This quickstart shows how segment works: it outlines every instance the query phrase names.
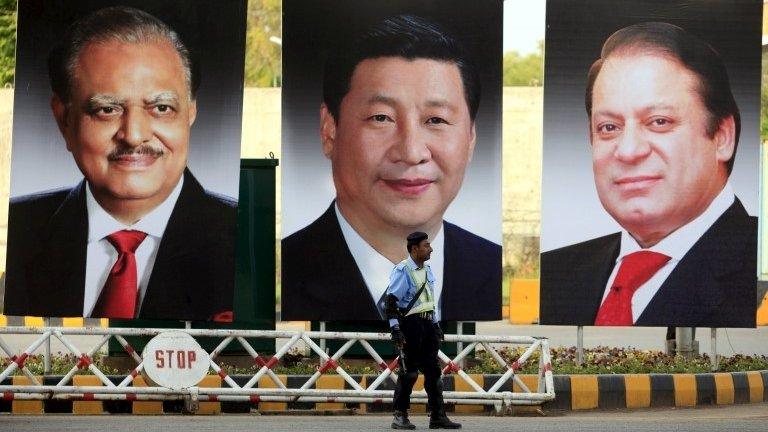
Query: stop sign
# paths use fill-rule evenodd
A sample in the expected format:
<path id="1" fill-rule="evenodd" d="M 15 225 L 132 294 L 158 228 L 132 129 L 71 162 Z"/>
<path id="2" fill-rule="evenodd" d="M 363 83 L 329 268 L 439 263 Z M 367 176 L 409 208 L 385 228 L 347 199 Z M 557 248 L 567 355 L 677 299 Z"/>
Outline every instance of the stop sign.
<path id="1" fill-rule="evenodd" d="M 161 333 L 151 339 L 145 347 L 142 354 L 145 375 L 151 381 L 160 386 L 176 390 L 196 386 L 209 371 L 209 357 L 206 351 L 187 333 L 178 331 L 170 331 Z"/>

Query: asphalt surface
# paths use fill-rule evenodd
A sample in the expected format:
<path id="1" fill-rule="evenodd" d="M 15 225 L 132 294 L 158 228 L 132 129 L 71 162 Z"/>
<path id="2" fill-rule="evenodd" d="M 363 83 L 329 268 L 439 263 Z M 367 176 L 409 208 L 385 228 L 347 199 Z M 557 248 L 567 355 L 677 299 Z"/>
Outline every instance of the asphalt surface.
<path id="1" fill-rule="evenodd" d="M 574 432 L 621 431 L 686 432 L 745 431 L 765 432 L 768 428 L 768 403 L 692 409 L 660 409 L 636 411 L 601 411 L 561 413 L 550 413 L 546 416 L 506 417 L 474 416 L 452 416 L 453 420 L 463 423 L 463 430 L 469 431 Z M 316 416 L 276 415 L 167 416 L 122 416 L 118 415 L 88 416 L 56 415 L 28 416 L 0 415 L 0 430 L 17 432 L 34 431 L 42 432 L 91 431 L 129 432 L 210 431 L 242 432 L 261 431 L 277 432 L 288 431 L 306 432 L 321 431 L 388 431 L 391 417 L 386 415 Z M 427 429 L 428 419 L 423 415 L 411 416 L 419 431 Z"/>

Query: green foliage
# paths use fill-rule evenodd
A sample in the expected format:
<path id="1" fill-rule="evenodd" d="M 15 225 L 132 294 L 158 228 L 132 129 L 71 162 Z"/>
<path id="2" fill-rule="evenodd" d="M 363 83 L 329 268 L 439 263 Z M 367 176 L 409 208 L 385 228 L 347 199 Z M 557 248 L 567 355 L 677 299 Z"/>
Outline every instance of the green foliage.
<path id="1" fill-rule="evenodd" d="M 79 359 L 70 353 L 65 354 L 59 353 L 51 355 L 51 373 L 47 375 L 66 375 L 72 368 L 78 364 Z M 38 376 L 44 375 L 44 363 L 42 354 L 36 354 L 28 357 L 25 364 L 27 368 L 33 375 Z M 108 375 L 119 375 L 120 372 L 108 366 L 103 363 L 104 355 L 98 354 L 90 360 L 105 374 Z M 0 364 L 3 370 L 11 363 L 11 359 L 5 357 L 0 360 Z M 86 368 L 79 368 L 76 373 L 78 375 L 89 375 L 92 373 Z M 13 375 L 22 375 L 21 370 L 16 369 Z"/>
<path id="2" fill-rule="evenodd" d="M 576 347 L 558 347 L 551 350 L 553 372 L 557 374 L 618 374 L 647 373 L 702 373 L 711 372 L 711 361 L 707 354 L 689 359 L 679 356 L 668 355 L 658 350 L 640 350 L 625 348 L 598 347 L 584 350 L 584 362 L 581 366 L 576 363 Z M 736 356 L 720 358 L 720 371 L 730 372 L 768 369 L 768 357 L 735 355 Z M 476 356 L 476 364 L 470 368 L 468 372 L 479 373 L 503 373 L 506 368 L 499 366 L 488 353 L 480 352 Z M 516 360 L 524 353 L 524 348 L 502 348 L 499 353 L 509 365 Z M 520 373 L 526 374 L 537 373 L 538 363 L 538 351 L 524 363 Z"/>
<path id="3" fill-rule="evenodd" d="M 503 86 L 542 86 L 544 80 L 543 41 L 539 41 L 537 53 L 522 56 L 518 53 L 514 51 L 505 53 L 503 57 Z"/>
<path id="4" fill-rule="evenodd" d="M 271 37 L 280 38 L 282 33 L 281 6 L 281 0 L 249 0 L 248 7 L 245 64 L 245 86 L 250 87 L 280 87 L 282 78 L 281 61 L 281 46 L 270 40 Z"/>
<path id="5" fill-rule="evenodd" d="M 4 87 L 12 86 L 14 82 L 15 62 L 16 28 L 17 15 L 16 12 L 16 0 L 0 0 L 0 84 Z"/>
<path id="6" fill-rule="evenodd" d="M 553 372 L 557 374 L 598 374 L 673 373 L 711 373 L 711 364 L 709 356 L 705 354 L 691 359 L 668 355 L 660 351 L 602 347 L 584 349 L 584 365 L 576 364 L 576 347 L 558 347 L 551 350 Z M 316 357 L 306 357 L 302 351 L 292 350 L 283 357 L 273 370 L 276 374 L 295 375 L 312 375 L 320 368 L 320 360 Z M 747 356 L 738 354 L 731 357 L 721 357 L 719 371 L 726 372 L 761 370 L 768 370 L 768 356 Z M 499 365 L 491 355 L 484 351 L 477 351 L 474 358 L 467 358 L 466 373 L 491 374 L 502 374 L 507 371 L 507 366 Z M 374 361 L 354 360 L 350 363 L 343 361 L 338 362 L 347 373 L 358 375 L 378 375 L 380 368 Z M 79 362 L 75 355 L 58 353 L 52 356 L 51 364 L 52 370 L 51 375 L 64 375 Z M 260 366 L 238 367 L 226 364 L 226 357 L 217 361 L 221 368 L 230 375 L 253 375 L 259 370 Z M 519 359 L 525 351 L 525 347 L 504 347 L 497 350 L 508 365 Z M 521 374 L 534 374 L 538 373 L 539 352 L 535 351 L 517 372 Z M 32 355 L 26 362 L 27 368 L 35 375 L 43 375 L 43 355 Z M 104 365 L 104 355 L 98 354 L 92 359 L 94 364 L 107 375 L 124 375 L 130 371 L 119 371 Z M 8 358 L 1 358 L 0 363 L 1 370 L 6 368 L 12 361 Z M 90 374 L 89 369 L 79 369 L 76 374 Z M 324 372 L 328 374 L 336 374 L 334 369 Z M 14 375 L 21 375 L 21 371 L 16 370 Z"/>
<path id="7" fill-rule="evenodd" d="M 733 372 L 753 370 L 764 370 L 768 369 L 768 357 L 764 356 L 747 356 L 739 354 L 721 359 L 719 363 L 719 370 L 725 372 Z"/>

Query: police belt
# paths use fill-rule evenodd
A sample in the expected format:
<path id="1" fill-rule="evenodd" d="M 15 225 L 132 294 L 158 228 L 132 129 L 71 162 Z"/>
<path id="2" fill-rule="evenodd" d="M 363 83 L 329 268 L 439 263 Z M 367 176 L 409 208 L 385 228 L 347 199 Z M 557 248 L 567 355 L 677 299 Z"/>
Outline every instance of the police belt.
<path id="1" fill-rule="evenodd" d="M 402 316 L 403 319 L 422 319 L 426 320 L 433 321 L 434 313 L 433 311 L 424 311 L 426 312 L 421 312 L 408 315 Z"/>

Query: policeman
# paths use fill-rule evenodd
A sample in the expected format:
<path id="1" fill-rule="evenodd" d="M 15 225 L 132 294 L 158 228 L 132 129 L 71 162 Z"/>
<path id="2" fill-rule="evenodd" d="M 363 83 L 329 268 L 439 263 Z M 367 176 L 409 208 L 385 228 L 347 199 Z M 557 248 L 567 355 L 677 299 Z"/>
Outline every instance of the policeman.
<path id="1" fill-rule="evenodd" d="M 398 379 L 394 395 L 394 418 L 392 424 L 392 429 L 416 429 L 408 418 L 407 411 L 410 405 L 410 396 L 420 370 L 424 375 L 424 386 L 427 393 L 431 414 L 429 428 L 460 429 L 461 425 L 452 421 L 446 416 L 443 402 L 441 372 L 438 362 L 437 354 L 443 335 L 439 325 L 439 316 L 433 290 L 435 279 L 429 265 L 425 263 L 430 257 L 432 250 L 427 234 L 423 232 L 413 232 L 407 238 L 407 247 L 409 257 L 396 265 L 391 274 L 385 298 L 385 312 L 390 324 L 393 342 L 401 352 L 401 366 L 398 372 Z"/>

